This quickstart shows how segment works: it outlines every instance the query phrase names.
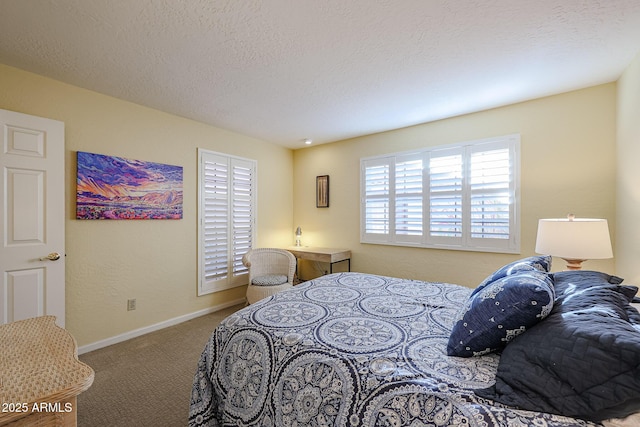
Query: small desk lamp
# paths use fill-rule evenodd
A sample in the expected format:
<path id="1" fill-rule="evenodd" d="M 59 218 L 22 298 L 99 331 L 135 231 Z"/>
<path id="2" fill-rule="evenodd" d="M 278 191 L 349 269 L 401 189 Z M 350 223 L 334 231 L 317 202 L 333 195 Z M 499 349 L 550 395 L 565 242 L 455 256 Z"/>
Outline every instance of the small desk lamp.
<path id="1" fill-rule="evenodd" d="M 301 237 L 302 233 L 301 228 L 302 227 L 298 226 L 295 233 L 296 238 L 295 241 L 295 246 L 299 247 L 300 245 L 301 247 Z"/>
<path id="2" fill-rule="evenodd" d="M 577 218 L 571 213 L 566 219 L 539 219 L 535 252 L 559 257 L 567 261 L 567 270 L 578 270 L 582 268 L 581 263 L 589 259 L 604 259 L 613 257 L 607 219 Z"/>

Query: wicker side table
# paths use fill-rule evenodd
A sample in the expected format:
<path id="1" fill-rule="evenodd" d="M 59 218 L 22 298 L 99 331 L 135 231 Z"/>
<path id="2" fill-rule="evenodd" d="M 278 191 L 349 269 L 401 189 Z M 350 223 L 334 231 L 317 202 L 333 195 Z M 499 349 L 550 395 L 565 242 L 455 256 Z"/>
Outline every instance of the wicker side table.
<path id="1" fill-rule="evenodd" d="M 10 323 L 0 326 L 0 425 L 13 427 L 22 426 L 76 426 L 76 396 L 91 386 L 94 378 L 94 371 L 88 366 L 77 359 L 77 346 L 75 340 L 68 331 L 55 325 L 55 316 L 43 316 Z"/>

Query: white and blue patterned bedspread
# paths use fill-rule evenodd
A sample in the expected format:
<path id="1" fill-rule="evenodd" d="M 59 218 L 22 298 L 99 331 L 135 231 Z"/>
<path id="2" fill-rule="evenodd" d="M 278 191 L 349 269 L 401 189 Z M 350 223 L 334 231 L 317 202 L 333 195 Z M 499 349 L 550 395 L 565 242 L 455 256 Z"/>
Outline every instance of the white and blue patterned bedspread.
<path id="1" fill-rule="evenodd" d="M 204 349 L 194 379 L 189 416 L 189 426 L 487 426 L 538 426 L 545 427 L 592 426 L 596 424 L 555 415 L 511 409 L 476 396 L 472 390 L 493 384 L 499 357 L 495 354 L 469 358 L 450 357 L 446 355 L 448 337 L 459 308 L 472 290 L 457 285 L 416 281 L 357 273 L 338 273 L 312 280 L 247 307 L 228 317 L 216 328 Z"/>

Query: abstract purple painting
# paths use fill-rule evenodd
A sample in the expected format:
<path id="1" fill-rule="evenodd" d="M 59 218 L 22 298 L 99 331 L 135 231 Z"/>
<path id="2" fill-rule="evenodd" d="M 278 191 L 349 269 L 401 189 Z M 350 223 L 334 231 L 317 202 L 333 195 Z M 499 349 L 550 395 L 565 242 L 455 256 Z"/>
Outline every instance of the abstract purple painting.
<path id="1" fill-rule="evenodd" d="M 113 219 L 117 220 L 134 219 L 181 219 L 183 211 L 182 207 L 183 195 L 183 167 L 83 152 L 77 152 L 77 192 L 76 219 Z"/>

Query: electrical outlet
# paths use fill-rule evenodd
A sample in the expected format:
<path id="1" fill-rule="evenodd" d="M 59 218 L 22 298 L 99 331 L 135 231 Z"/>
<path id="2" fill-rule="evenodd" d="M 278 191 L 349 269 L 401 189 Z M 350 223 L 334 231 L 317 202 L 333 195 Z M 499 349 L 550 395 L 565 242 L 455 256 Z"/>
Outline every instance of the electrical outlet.
<path id="1" fill-rule="evenodd" d="M 127 310 L 130 311 L 135 310 L 136 308 L 136 299 L 128 299 L 127 302 Z"/>

